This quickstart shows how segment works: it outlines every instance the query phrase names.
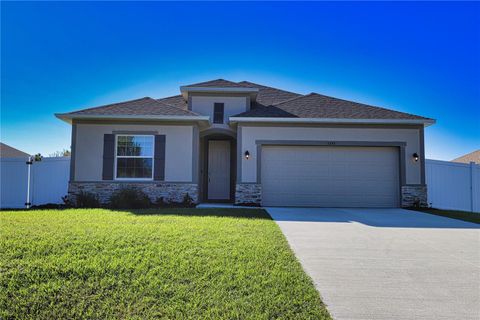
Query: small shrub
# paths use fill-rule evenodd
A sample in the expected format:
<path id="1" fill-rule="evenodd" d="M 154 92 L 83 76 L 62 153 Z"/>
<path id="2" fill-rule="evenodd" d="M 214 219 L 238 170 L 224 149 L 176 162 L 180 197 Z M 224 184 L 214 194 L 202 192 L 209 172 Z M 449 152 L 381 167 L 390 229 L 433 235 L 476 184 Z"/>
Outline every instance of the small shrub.
<path id="1" fill-rule="evenodd" d="M 156 199 L 155 203 L 155 207 L 160 208 L 165 208 L 169 206 L 169 203 L 166 201 L 165 201 L 164 197 L 160 197 Z"/>
<path id="2" fill-rule="evenodd" d="M 415 208 L 419 208 L 421 207 L 421 203 L 419 198 L 417 197 L 415 197 L 413 203 L 413 207 Z"/>
<path id="3" fill-rule="evenodd" d="M 68 195 L 66 195 L 61 198 L 63 202 L 65 207 L 69 208 L 74 207 L 74 204 L 71 199 Z"/>
<path id="4" fill-rule="evenodd" d="M 92 193 L 83 191 L 80 191 L 76 196 L 74 201 L 70 204 L 77 208 L 96 208 L 101 207 L 100 200 L 99 202 L 98 196 Z"/>
<path id="5" fill-rule="evenodd" d="M 151 206 L 151 202 L 148 196 L 142 191 L 137 189 L 129 188 L 123 188 L 113 193 L 110 199 L 110 207 L 114 209 L 138 209 L 147 208 Z"/>
<path id="6" fill-rule="evenodd" d="M 182 206 L 187 207 L 194 207 L 195 205 L 194 201 L 193 200 L 189 194 L 190 193 L 186 193 L 181 204 Z"/>
<path id="7" fill-rule="evenodd" d="M 35 210 L 52 209 L 60 210 L 65 208 L 65 206 L 61 204 L 51 203 L 45 203 L 47 204 L 38 205 L 34 205 L 30 207 L 30 209 Z"/>

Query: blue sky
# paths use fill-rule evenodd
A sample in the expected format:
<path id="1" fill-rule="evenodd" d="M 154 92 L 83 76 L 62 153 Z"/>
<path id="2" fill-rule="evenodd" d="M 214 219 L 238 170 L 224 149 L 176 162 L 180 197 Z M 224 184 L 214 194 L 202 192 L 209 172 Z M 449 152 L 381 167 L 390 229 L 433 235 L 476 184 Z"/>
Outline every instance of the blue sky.
<path id="1" fill-rule="evenodd" d="M 247 80 L 303 93 L 316 92 L 435 118 L 438 124 L 426 129 L 426 151 L 429 158 L 449 160 L 480 147 L 480 3 L 411 3 L 345 3 L 271 3 L 169 3 L 151 2 L 139 3 L 51 2 L 1 2 L 1 141 L 27 152 L 47 154 L 70 146 L 70 126 L 52 116 L 57 112 L 66 112 L 81 108 L 147 96 L 158 97 L 178 94 L 180 85 L 219 78 L 236 81 Z"/>

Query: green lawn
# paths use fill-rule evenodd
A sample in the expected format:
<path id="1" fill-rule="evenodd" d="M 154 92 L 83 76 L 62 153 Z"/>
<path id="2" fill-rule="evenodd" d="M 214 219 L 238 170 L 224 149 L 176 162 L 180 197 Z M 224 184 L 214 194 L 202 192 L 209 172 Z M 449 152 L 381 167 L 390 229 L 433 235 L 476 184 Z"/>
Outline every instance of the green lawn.
<path id="1" fill-rule="evenodd" d="M 310 279 L 303 271 L 278 227 L 263 210 L 245 209 L 169 209 L 128 212 L 94 209 L 71 210 L 16 211 L 0 211 L 0 319 L 64 319 L 71 318 L 108 319 L 118 318 L 141 319 L 149 318 L 180 319 L 331 319 Z"/>
<path id="2" fill-rule="evenodd" d="M 438 209 L 428 208 L 426 209 L 420 209 L 416 210 L 419 211 L 445 217 L 452 218 L 475 223 L 480 224 L 480 213 L 470 212 L 451 210 L 444 210 Z"/>

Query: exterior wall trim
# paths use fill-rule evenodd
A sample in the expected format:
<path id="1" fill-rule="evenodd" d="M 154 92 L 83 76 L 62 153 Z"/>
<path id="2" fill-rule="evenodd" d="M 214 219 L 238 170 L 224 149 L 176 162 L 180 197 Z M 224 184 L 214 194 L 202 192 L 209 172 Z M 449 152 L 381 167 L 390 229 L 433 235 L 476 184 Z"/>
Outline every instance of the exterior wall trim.
<path id="1" fill-rule="evenodd" d="M 211 128 L 200 132 L 200 137 L 204 137 L 212 135 L 225 135 L 229 136 L 233 138 L 236 138 L 236 134 L 235 131 L 227 129 L 221 128 Z"/>
<path id="2" fill-rule="evenodd" d="M 115 121 L 120 121 L 124 120 L 128 121 L 132 120 L 155 121 L 163 121 L 167 122 L 171 121 L 180 122 L 206 122 L 210 123 L 210 116 L 171 116 L 149 115 L 98 115 L 92 114 L 84 115 L 59 114 L 55 114 L 56 117 L 60 119 L 69 123 L 72 123 L 73 120 L 91 120 L 89 119 L 95 120 L 106 121 L 110 120 Z"/>
<path id="3" fill-rule="evenodd" d="M 72 124 L 71 147 L 71 151 L 70 164 L 70 180 L 71 182 L 75 181 L 75 164 L 76 150 L 77 130 L 77 125 L 74 121 Z"/>
<path id="4" fill-rule="evenodd" d="M 193 126 L 193 135 L 192 140 L 193 144 L 192 147 L 192 183 L 198 183 L 199 161 L 199 142 L 200 144 L 199 130 L 198 126 Z"/>
<path id="5" fill-rule="evenodd" d="M 188 110 L 191 111 L 192 109 L 192 97 L 190 96 L 188 97 L 187 106 Z"/>
<path id="6" fill-rule="evenodd" d="M 198 121 L 168 121 L 156 120 L 128 119 L 120 119 L 116 120 L 108 119 L 75 119 L 75 124 L 88 124 L 111 125 L 148 125 L 171 126 L 189 126 L 198 125 Z"/>
<path id="7" fill-rule="evenodd" d="M 419 135 L 420 143 L 419 141 L 420 149 L 420 157 L 421 175 L 421 184 L 424 185 L 425 185 L 426 181 L 425 162 L 425 152 L 424 133 L 424 128 L 422 127 L 423 128 L 419 128 Z"/>
<path id="8" fill-rule="evenodd" d="M 327 128 L 361 128 L 384 129 L 419 129 L 423 127 L 422 125 L 414 124 L 363 124 L 353 123 L 349 124 L 335 123 L 287 123 L 257 122 L 239 123 L 238 126 L 249 127 L 304 127 Z"/>
<path id="9" fill-rule="evenodd" d="M 196 96 L 219 97 L 250 97 L 252 93 L 248 92 L 189 92 L 189 98 L 192 97 Z"/>
<path id="10" fill-rule="evenodd" d="M 237 179 L 236 183 L 238 184 L 242 183 L 242 162 L 243 158 L 242 151 L 242 126 L 238 126 L 237 129 L 237 176 L 236 174 Z"/>
<path id="11" fill-rule="evenodd" d="M 97 181 L 73 181 L 76 183 L 85 183 L 106 184 L 110 184 L 114 183 L 121 184 L 196 184 L 192 181 L 174 181 L 154 180 L 101 180 Z"/>
<path id="12" fill-rule="evenodd" d="M 374 146 L 378 147 L 385 146 L 406 146 L 406 142 L 394 141 L 332 141 L 306 140 L 256 140 L 256 145 L 270 145 L 303 146 Z"/>
<path id="13" fill-rule="evenodd" d="M 112 134 L 118 135 L 116 134 L 122 135 L 126 135 L 130 134 L 135 135 L 135 134 L 142 135 L 157 135 L 158 133 L 158 131 L 148 131 L 138 130 L 134 131 L 122 130 L 114 130 L 113 129 Z"/>
<path id="14" fill-rule="evenodd" d="M 261 154 L 262 146 L 272 145 L 285 146 L 335 146 L 378 147 L 399 147 L 399 153 L 400 157 L 399 162 L 400 187 L 406 183 L 406 173 L 405 152 L 406 142 L 392 141 L 393 142 L 379 141 L 326 141 L 304 140 L 256 140 L 257 148 L 256 183 L 261 183 Z"/>
<path id="15" fill-rule="evenodd" d="M 357 119 L 335 118 L 300 118 L 268 117 L 230 117 L 229 120 L 232 123 L 237 123 L 258 122 L 265 123 L 263 122 L 278 123 L 330 123 L 351 124 L 349 123 L 358 124 L 402 124 L 421 125 L 428 126 L 434 124 L 436 120 L 428 119 Z"/>

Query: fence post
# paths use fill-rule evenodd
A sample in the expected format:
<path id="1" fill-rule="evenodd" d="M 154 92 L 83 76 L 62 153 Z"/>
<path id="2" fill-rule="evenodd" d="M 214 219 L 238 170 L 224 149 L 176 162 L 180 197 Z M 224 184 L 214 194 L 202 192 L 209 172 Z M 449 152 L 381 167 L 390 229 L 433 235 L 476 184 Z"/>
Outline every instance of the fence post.
<path id="1" fill-rule="evenodd" d="M 31 170 L 33 162 L 33 160 L 32 156 L 29 156 L 27 162 L 26 160 L 27 170 L 27 192 L 25 205 L 27 209 L 29 209 L 31 205 L 30 197 L 31 185 Z"/>
<path id="2" fill-rule="evenodd" d="M 475 198 L 475 193 L 476 195 L 474 188 L 475 188 L 474 181 L 475 166 L 475 162 L 470 162 L 470 198 L 471 202 L 470 204 L 471 210 L 469 211 L 474 212 L 475 205 L 474 204 Z"/>

